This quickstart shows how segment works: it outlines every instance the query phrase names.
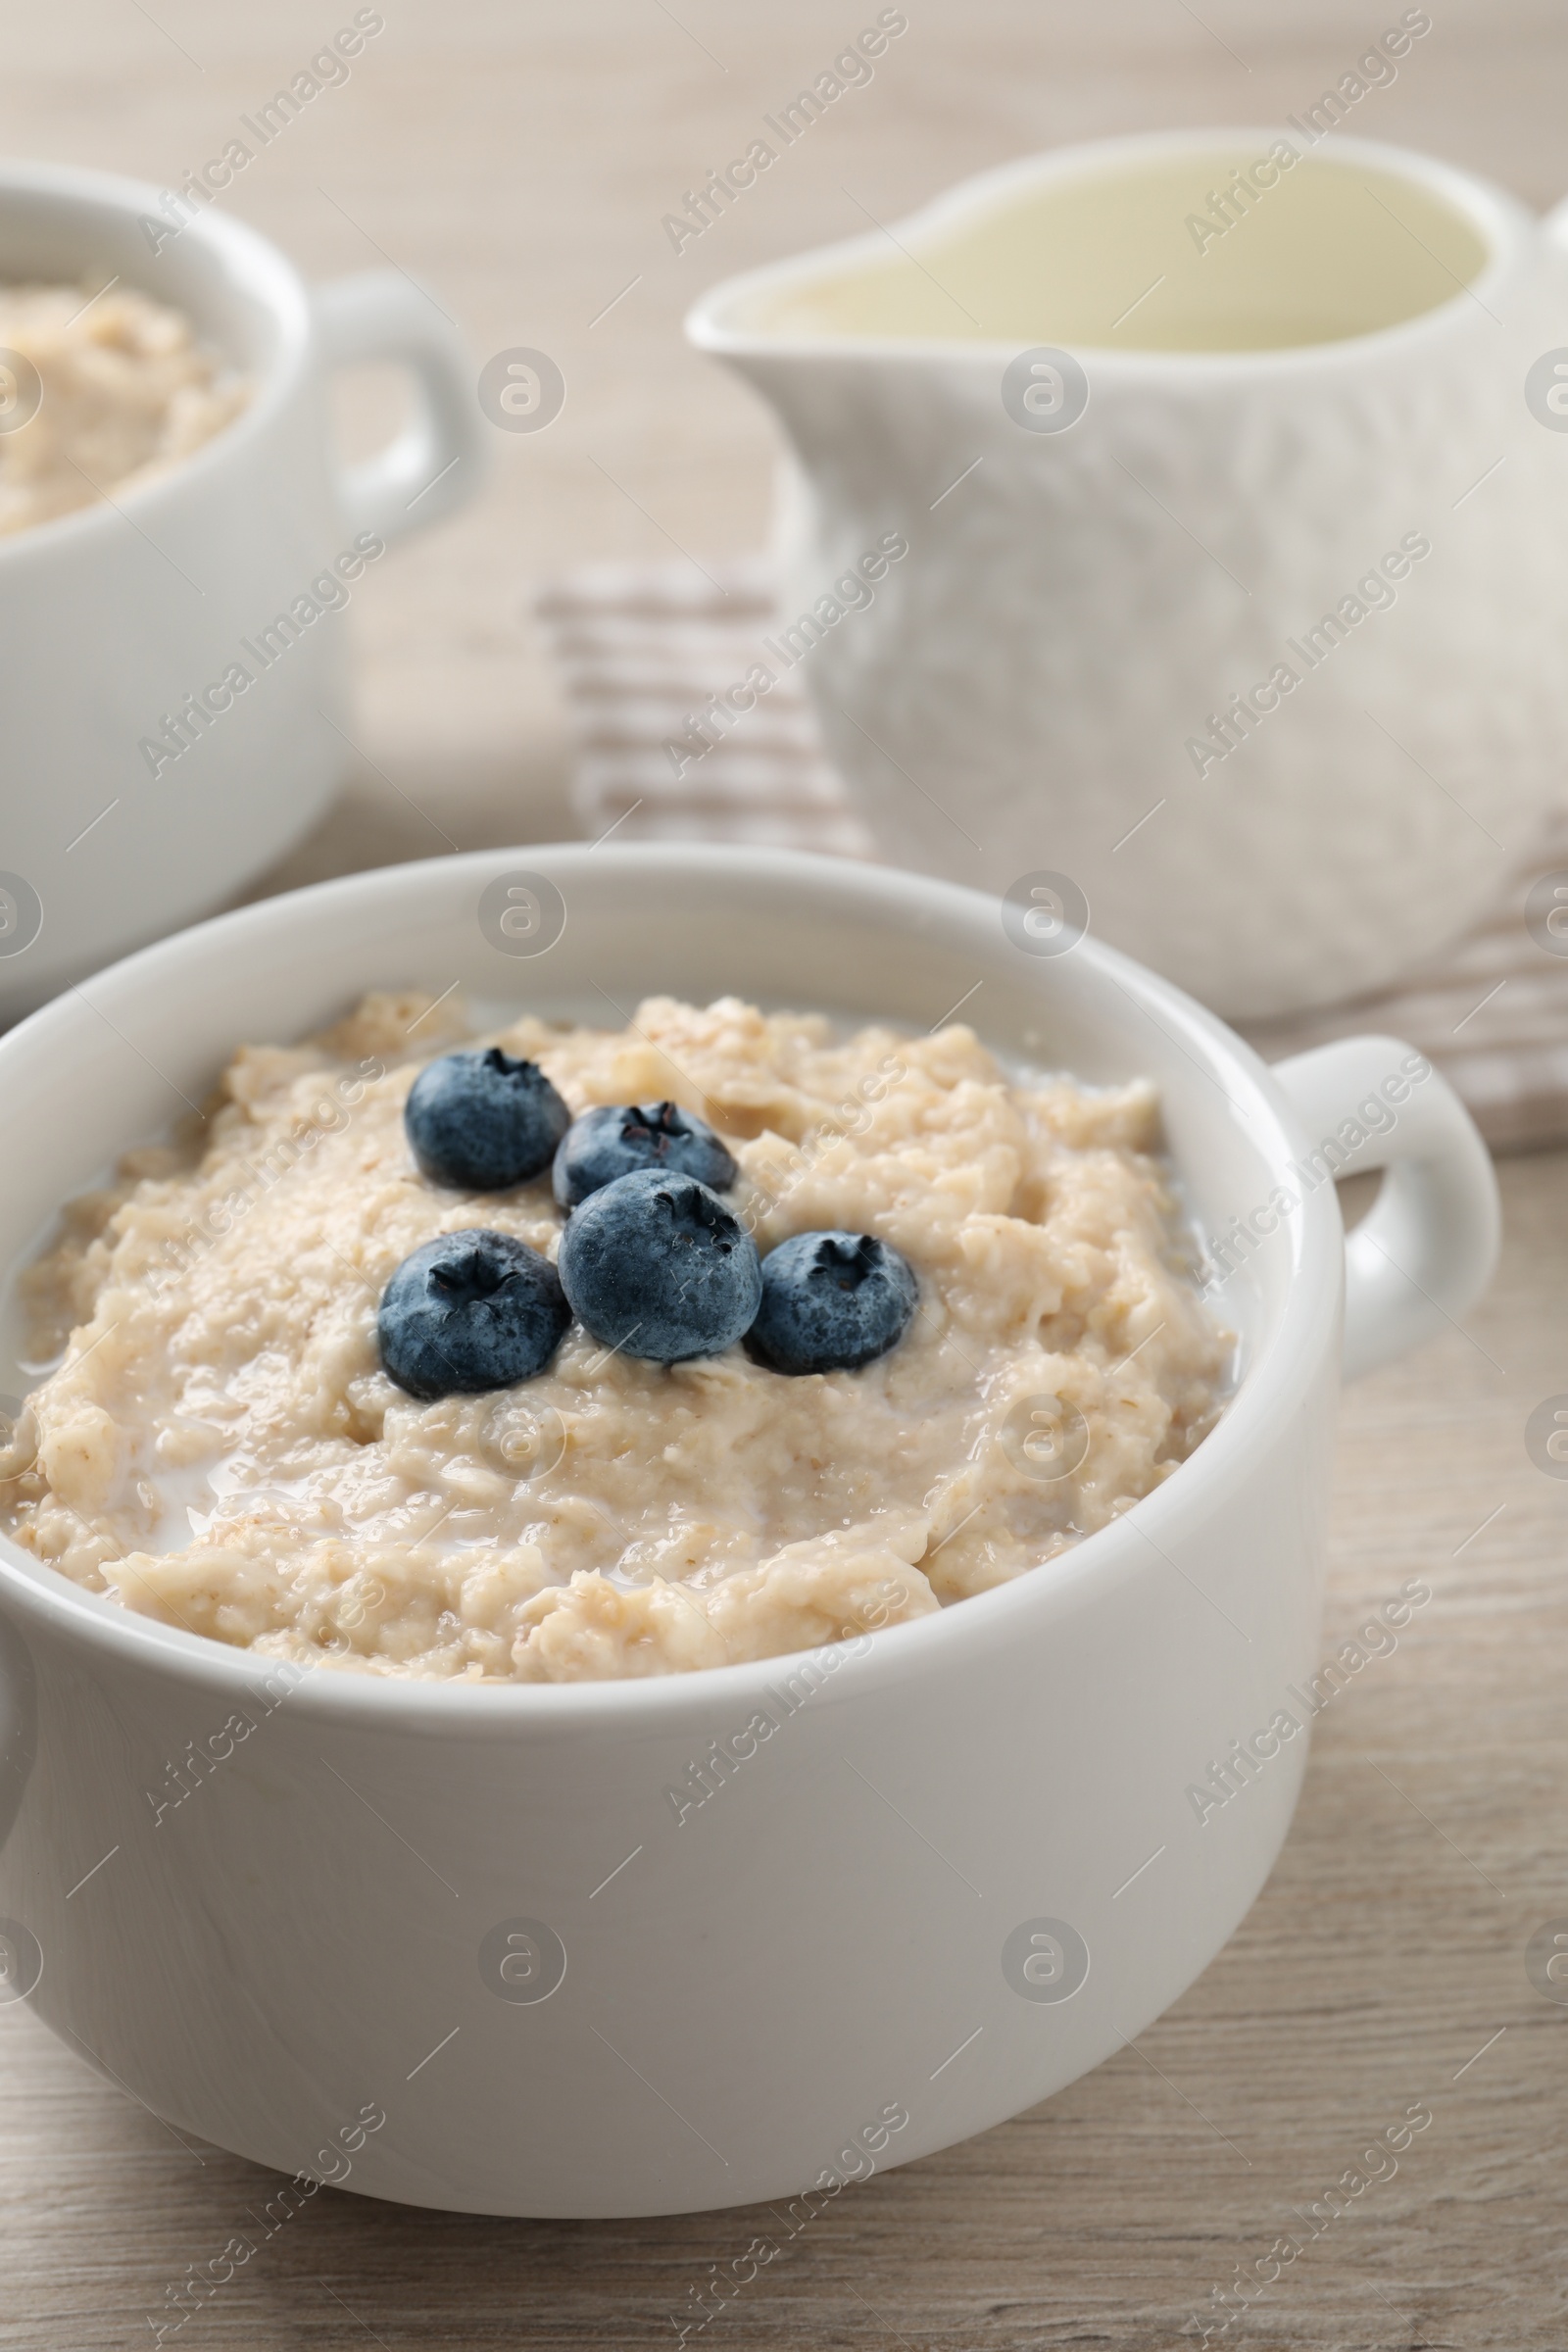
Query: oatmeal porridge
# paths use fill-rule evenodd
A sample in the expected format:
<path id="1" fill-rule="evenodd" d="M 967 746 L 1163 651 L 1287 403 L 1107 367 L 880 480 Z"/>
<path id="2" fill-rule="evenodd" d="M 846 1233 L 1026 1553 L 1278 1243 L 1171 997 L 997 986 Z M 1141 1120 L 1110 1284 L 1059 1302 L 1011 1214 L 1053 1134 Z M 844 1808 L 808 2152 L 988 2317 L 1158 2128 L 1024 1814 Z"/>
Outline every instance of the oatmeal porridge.
<path id="1" fill-rule="evenodd" d="M 1232 1348 L 1195 1290 L 1148 1083 L 1099 1090 L 1007 1072 L 961 1023 L 914 1039 L 879 1026 L 847 1036 L 821 1017 L 650 999 L 622 1031 L 524 1019 L 475 1039 L 456 999 L 381 993 L 303 1047 L 242 1047 L 190 1131 L 126 1154 L 116 1182 L 70 1204 L 58 1246 L 23 1278 L 39 1359 L 60 1358 L 24 1406 L 0 1468 L 0 1521 L 26 1550 L 130 1609 L 272 1657 L 353 1671 L 518 1683 L 661 1674 L 784 1654 L 931 1612 L 1022 1574 L 1102 1527 L 1175 1472 L 1218 1414 Z M 493 1152 L 495 1105 L 536 1136 L 525 1180 Z"/>
<path id="2" fill-rule="evenodd" d="M 74 512 L 188 456 L 228 423 L 244 405 L 247 389 L 214 355 L 199 345 L 188 318 L 133 290 L 116 285 L 94 296 L 91 287 L 22 283 L 0 287 L 0 386 L 8 401 L 34 412 L 0 435 L 0 536 Z"/>

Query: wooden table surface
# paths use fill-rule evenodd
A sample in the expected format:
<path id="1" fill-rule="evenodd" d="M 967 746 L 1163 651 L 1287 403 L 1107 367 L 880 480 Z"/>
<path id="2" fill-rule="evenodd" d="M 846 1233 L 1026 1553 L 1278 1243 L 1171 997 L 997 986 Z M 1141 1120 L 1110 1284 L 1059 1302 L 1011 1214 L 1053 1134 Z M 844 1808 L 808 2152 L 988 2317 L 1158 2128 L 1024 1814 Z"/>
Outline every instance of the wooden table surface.
<path id="1" fill-rule="evenodd" d="M 712 2346 L 1164 2347 L 1220 2323 L 1209 2292 L 1252 2266 L 1413 2102 L 1432 2124 L 1216 2342 L 1253 2346 L 1568 2347 L 1568 2009 L 1532 1988 L 1524 1948 L 1542 1923 L 1568 1918 L 1568 1487 L 1534 1467 L 1522 1435 L 1532 1406 L 1568 1387 L 1568 1198 L 1558 1155 L 1505 1166 L 1506 1262 L 1471 1325 L 1347 1396 L 1326 1647 L 1415 1576 L 1434 1597 L 1321 1717 L 1298 1819 L 1272 1882 L 1228 1950 L 1142 2041 L 1050 2103 L 978 2139 L 855 2187 L 710 2327 Z M 751 398 L 681 345 L 679 315 L 718 275 L 896 215 L 976 168 L 1065 139 L 1171 123 L 1276 121 L 1316 97 L 1400 11 L 1337 0 L 907 0 L 909 32 L 726 219 L 676 257 L 660 219 L 877 13 L 808 0 L 763 12 L 735 0 L 382 1 L 386 27 L 237 182 L 231 203 L 320 278 L 391 261 L 434 292 L 483 358 L 512 345 L 544 347 L 566 374 L 567 407 L 548 433 L 496 436 L 494 479 L 478 507 L 380 565 L 356 595 L 364 767 L 330 816 L 269 881 L 274 887 L 398 858 L 566 832 L 564 721 L 526 613 L 530 583 L 583 557 L 738 554 L 765 530 L 771 435 Z M 671 2341 L 690 2292 L 767 2222 L 747 2212 L 615 2225 L 509 2223 L 419 2213 L 325 2191 L 173 2339 L 183 2347 L 632 2346 Z M 80 2351 L 148 2342 L 168 2285 L 240 2229 L 272 2178 L 215 2149 L 188 2155 L 149 2114 L 90 2072 L 20 2006 L 0 2007 L 0 2346 Z M 208 156 L 354 12 L 315 1 L 74 0 L 9 16 L 0 114 L 6 149 L 172 180 Z M 1544 204 L 1568 185 L 1568 27 L 1552 0 L 1432 0 L 1433 30 L 1357 109 L 1356 128 L 1444 153 Z M 346 433 L 379 432 L 392 395 L 372 380 L 344 398 Z"/>

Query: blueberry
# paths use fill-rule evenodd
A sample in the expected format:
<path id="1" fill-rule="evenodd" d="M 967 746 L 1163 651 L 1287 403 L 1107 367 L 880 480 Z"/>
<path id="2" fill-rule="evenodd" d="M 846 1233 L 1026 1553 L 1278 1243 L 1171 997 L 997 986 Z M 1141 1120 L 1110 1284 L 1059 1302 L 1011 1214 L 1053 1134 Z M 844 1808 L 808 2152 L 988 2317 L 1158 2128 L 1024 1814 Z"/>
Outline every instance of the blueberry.
<path id="1" fill-rule="evenodd" d="M 570 1215 L 560 1249 L 560 1277 L 571 1308 L 594 1339 L 633 1356 L 667 1363 L 719 1352 L 747 1332 L 761 1295 L 761 1273 L 755 1245 L 713 1191 L 689 1175 L 645 1169 L 616 1178 L 595 1192 Z"/>
<path id="2" fill-rule="evenodd" d="M 489 1193 L 509 1189 L 537 1174 L 549 1162 L 571 1118 L 566 1104 L 538 1065 L 492 1049 L 447 1054 L 426 1065 L 415 1082 L 405 1107 L 405 1130 L 420 1172 L 431 1182 L 452 1189 Z"/>
<path id="3" fill-rule="evenodd" d="M 729 1188 L 737 1173 L 736 1162 L 711 1127 L 671 1102 L 593 1108 L 575 1119 L 556 1152 L 552 1179 L 556 1200 L 568 1212 L 595 1192 L 623 1175 L 645 1169 L 678 1171 L 716 1191 Z"/>
<path id="4" fill-rule="evenodd" d="M 916 1303 L 919 1286 L 906 1258 L 879 1238 L 843 1231 L 802 1233 L 777 1246 L 761 1263 L 762 1300 L 747 1344 L 755 1356 L 780 1373 L 802 1374 L 858 1368 L 889 1350 L 901 1339 Z"/>
<path id="5" fill-rule="evenodd" d="M 547 1258 L 515 1238 L 483 1228 L 439 1235 L 405 1257 L 390 1279 L 379 1302 L 378 1333 L 382 1364 L 393 1382 L 423 1402 L 456 1393 L 484 1393 L 536 1377 L 550 1360 L 571 1317 L 559 1278 Z"/>

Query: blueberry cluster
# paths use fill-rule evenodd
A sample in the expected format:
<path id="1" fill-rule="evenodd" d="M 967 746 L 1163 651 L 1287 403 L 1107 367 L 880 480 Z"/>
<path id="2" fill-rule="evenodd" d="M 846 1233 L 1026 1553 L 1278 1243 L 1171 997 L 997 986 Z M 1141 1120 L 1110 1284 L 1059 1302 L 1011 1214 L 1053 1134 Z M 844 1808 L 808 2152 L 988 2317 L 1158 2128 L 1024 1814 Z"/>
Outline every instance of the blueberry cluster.
<path id="1" fill-rule="evenodd" d="M 514 1237 L 482 1227 L 437 1236 L 401 1262 L 383 1292 L 377 1325 L 382 1363 L 392 1380 L 419 1400 L 508 1387 L 542 1372 L 574 1315 L 601 1346 L 667 1365 L 718 1352 L 744 1338 L 755 1359 L 785 1375 L 858 1368 L 890 1349 L 904 1333 L 918 1298 L 915 1277 L 902 1254 L 874 1236 L 838 1231 L 798 1234 L 760 1260 L 753 1240 L 720 1198 L 739 1172 L 730 1152 L 708 1124 L 671 1102 L 593 1108 L 576 1120 L 539 1066 L 493 1050 L 446 1054 L 422 1070 L 408 1099 L 404 1121 L 416 1163 L 430 1183 L 466 1192 L 500 1192 L 552 1169 L 553 1194 L 567 1217 L 556 1265 Z"/>

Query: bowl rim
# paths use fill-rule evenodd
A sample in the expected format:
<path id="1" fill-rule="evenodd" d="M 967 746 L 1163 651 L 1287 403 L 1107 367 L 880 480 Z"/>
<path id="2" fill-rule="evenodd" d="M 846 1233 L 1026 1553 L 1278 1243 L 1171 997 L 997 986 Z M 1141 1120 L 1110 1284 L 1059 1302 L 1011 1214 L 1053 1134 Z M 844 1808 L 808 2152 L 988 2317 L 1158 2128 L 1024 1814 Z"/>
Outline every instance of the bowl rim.
<path id="1" fill-rule="evenodd" d="M 982 1648 L 1117 1592 L 1148 1568 L 1148 1553 L 1190 1539 L 1207 1514 L 1204 1481 L 1223 1487 L 1299 1405 L 1338 1340 L 1344 1257 L 1339 1208 L 1331 1185 L 1310 1192 L 1278 1230 L 1291 1253 L 1284 1299 L 1215 1427 L 1172 1476 L 1117 1518 L 1052 1560 L 957 1604 L 867 1635 L 861 1649 L 839 1642 L 752 1661 L 654 1677 L 541 1684 L 497 1683 L 304 1668 L 287 1700 L 327 1722 L 460 1738 L 608 1727 L 647 1731 L 733 1710 L 743 1724 L 773 1682 L 833 1650 L 857 1667 L 836 1689 L 885 1687 L 930 1670 L 962 1671 L 965 1646 Z M 826 899 L 846 920 L 872 901 L 883 910 L 960 925 L 997 922 L 997 902 L 982 892 L 916 873 L 803 852 L 682 843 L 572 843 L 471 852 L 354 873 L 221 913 L 122 958 L 95 976 L 93 991 L 179 987 L 213 957 L 297 956 L 297 929 L 331 930 L 353 911 L 418 898 L 438 878 L 479 887 L 519 865 L 588 889 L 596 876 L 680 876 L 718 886 L 739 878 Z M 110 1596 L 87 1592 L 0 1534 L 0 1590 L 13 1613 L 97 1654 L 211 1689 L 217 1700 L 268 1697 L 292 1663 L 135 1614 Z M 1281 1183 L 1289 1159 L 1309 1148 L 1293 1108 L 1258 1055 L 1215 1014 L 1128 956 L 1086 936 L 1070 952 L 1102 999 L 1127 998 L 1241 1110 L 1262 1115 L 1250 1146 Z M 0 1037 L 0 1085 L 21 1053 L 69 1054 L 73 1037 L 99 1009 L 78 991 L 67 991 Z"/>
<path id="2" fill-rule="evenodd" d="M 858 365 L 918 360 L 967 372 L 988 371 L 1018 355 L 1016 338 L 765 334 L 732 325 L 727 316 L 739 302 L 806 282 L 834 267 L 886 256 L 888 235 L 906 245 L 994 211 L 1023 189 L 1070 177 L 1088 178 L 1148 156 L 1249 145 L 1265 152 L 1285 134 L 1278 123 L 1152 130 L 1077 142 L 1029 154 L 972 175 L 892 224 L 728 276 L 701 295 L 686 313 L 683 329 L 691 345 L 713 356 L 753 363 L 827 360 Z M 1143 385 L 1155 375 L 1205 388 L 1215 382 L 1250 383 L 1289 372 L 1362 367 L 1379 358 L 1410 352 L 1464 318 L 1466 304 L 1485 303 L 1516 267 L 1527 229 L 1543 225 L 1513 197 L 1489 179 L 1411 148 L 1336 132 L 1331 156 L 1416 183 L 1459 215 L 1483 241 L 1487 258 L 1477 274 L 1437 305 L 1403 319 L 1330 341 L 1254 350 L 1184 351 L 1126 349 L 1079 341 L 1073 347 L 1106 385 Z M 1298 158 L 1306 163 L 1318 155 L 1314 147 Z"/>
<path id="3" fill-rule="evenodd" d="M 270 312 L 277 334 L 277 346 L 244 407 L 207 441 L 151 477 L 74 511 L 0 537 L 0 568 L 13 567 L 80 542 L 90 550 L 92 537 L 122 523 L 127 514 L 141 521 L 183 500 L 188 490 L 200 499 L 209 475 L 267 433 L 294 397 L 309 365 L 312 328 L 311 299 L 300 272 L 277 245 L 245 222 L 219 210 L 215 199 L 209 209 L 171 232 L 210 250 L 228 274 Z M 102 214 L 161 218 L 161 189 L 127 176 L 74 166 L 0 160 L 0 213 L 17 197 L 50 201 L 64 213 L 97 208 Z M 193 317 L 192 323 L 203 340 L 211 341 L 209 323 Z M 166 300 L 143 283 L 135 287 L 153 300 Z"/>

